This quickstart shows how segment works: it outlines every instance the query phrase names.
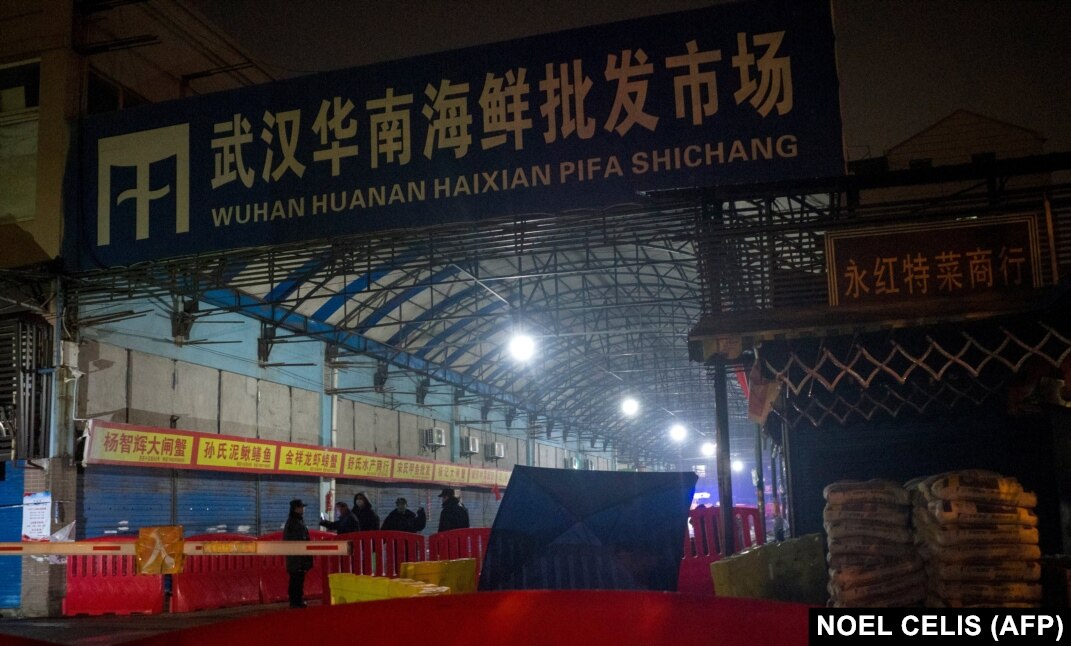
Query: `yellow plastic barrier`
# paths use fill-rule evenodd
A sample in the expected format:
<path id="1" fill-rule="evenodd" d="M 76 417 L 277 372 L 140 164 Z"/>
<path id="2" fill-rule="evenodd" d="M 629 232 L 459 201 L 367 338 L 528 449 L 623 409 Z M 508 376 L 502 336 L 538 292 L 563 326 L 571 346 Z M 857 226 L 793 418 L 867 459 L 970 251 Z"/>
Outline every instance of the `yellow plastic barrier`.
<path id="1" fill-rule="evenodd" d="M 449 587 L 434 585 L 421 581 L 405 578 L 389 579 L 388 593 L 390 598 L 400 598 L 416 596 L 436 596 L 444 594 L 449 594 L 451 591 Z"/>
<path id="2" fill-rule="evenodd" d="M 329 574 L 329 584 L 331 605 L 417 596 L 430 596 L 447 594 L 451 591 L 448 587 L 431 585 L 424 582 L 401 578 L 395 579 L 374 576 L 345 573 Z"/>
<path id="3" fill-rule="evenodd" d="M 401 564 L 400 571 L 400 576 L 436 585 L 445 586 L 455 593 L 476 592 L 476 560 L 472 558 L 461 559 L 437 561 L 409 562 Z"/>
<path id="4" fill-rule="evenodd" d="M 816 605 L 824 605 L 828 595 L 825 588 L 828 578 L 825 561 L 822 536 L 817 533 L 780 542 L 770 543 L 748 549 L 729 558 L 712 563 L 710 567 L 716 595 L 722 597 L 742 597 L 786 601 Z"/>

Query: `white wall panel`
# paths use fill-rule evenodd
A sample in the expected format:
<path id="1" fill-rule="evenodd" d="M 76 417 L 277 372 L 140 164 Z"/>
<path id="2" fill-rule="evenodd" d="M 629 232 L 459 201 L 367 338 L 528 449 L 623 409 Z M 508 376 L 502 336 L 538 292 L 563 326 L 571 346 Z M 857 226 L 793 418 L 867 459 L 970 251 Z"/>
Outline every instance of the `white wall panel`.
<path id="1" fill-rule="evenodd" d="M 374 408 L 373 413 L 371 430 L 373 438 L 374 450 L 378 453 L 386 455 L 399 455 L 399 425 L 401 419 L 409 415 L 383 408 Z"/>
<path id="2" fill-rule="evenodd" d="M 358 402 L 353 402 L 354 418 L 354 450 L 369 452 L 375 452 L 375 428 L 380 419 L 386 419 L 393 416 L 396 424 L 396 413 L 377 408 Z"/>
<path id="3" fill-rule="evenodd" d="M 291 441 L 302 444 L 317 445 L 321 444 L 320 440 L 321 434 L 321 395 L 317 392 L 296 388 L 291 388 Z"/>
<path id="4" fill-rule="evenodd" d="M 451 436 L 450 425 L 442 422 L 436 422 L 430 418 L 403 412 L 398 414 L 399 435 L 401 442 L 401 455 L 409 457 L 417 457 L 434 458 L 441 461 L 449 461 L 450 457 Z M 434 456 L 423 447 L 423 429 L 439 427 L 446 431 L 446 447 L 440 448 Z"/>
<path id="5" fill-rule="evenodd" d="M 535 445 L 537 452 L 537 462 L 536 466 L 551 468 L 557 466 L 554 461 L 555 456 L 554 447 L 537 442 Z"/>
<path id="6" fill-rule="evenodd" d="M 339 396 L 336 400 L 336 440 L 335 447 L 344 449 L 354 449 L 354 401 Z"/>
<path id="7" fill-rule="evenodd" d="M 130 352 L 130 388 L 129 423 L 168 428 L 173 408 L 173 386 L 174 360 L 135 351 Z"/>
<path id="8" fill-rule="evenodd" d="M 127 422 L 127 394 L 128 355 L 125 349 L 91 340 L 81 344 L 79 350 L 79 368 L 84 374 L 79 384 L 79 417 L 92 418 L 116 422 Z"/>
<path id="9" fill-rule="evenodd" d="M 221 375 L 220 398 L 220 434 L 252 438 L 257 437 L 257 417 L 258 413 L 257 396 L 258 381 L 254 378 L 224 371 Z"/>
<path id="10" fill-rule="evenodd" d="M 179 361 L 175 363 L 173 403 L 173 414 L 179 416 L 177 423 L 178 428 L 209 433 L 218 433 L 219 423 L 219 370 Z"/>
<path id="11" fill-rule="evenodd" d="M 286 386 L 264 381 L 258 381 L 259 392 L 257 412 L 258 428 L 258 437 L 265 439 L 280 441 L 291 441 L 291 411 L 290 388 Z"/>

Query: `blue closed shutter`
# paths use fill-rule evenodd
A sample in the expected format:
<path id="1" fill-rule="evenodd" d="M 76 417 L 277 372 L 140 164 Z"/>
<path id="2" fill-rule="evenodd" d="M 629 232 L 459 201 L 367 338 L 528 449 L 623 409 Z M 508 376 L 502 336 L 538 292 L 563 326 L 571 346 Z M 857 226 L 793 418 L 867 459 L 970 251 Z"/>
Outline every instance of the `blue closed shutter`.
<path id="1" fill-rule="evenodd" d="M 22 501 L 24 490 L 24 463 L 20 461 L 0 464 L 3 474 L 0 480 L 0 542 L 17 542 L 21 540 L 22 515 Z M 0 558 L 0 608 L 18 608 L 20 604 L 22 558 L 12 557 Z"/>
<path id="2" fill-rule="evenodd" d="M 409 483 L 395 483 L 387 486 L 379 495 L 384 509 L 380 512 L 382 520 L 394 509 L 394 502 L 399 496 L 406 499 L 408 509 L 416 513 L 419 507 L 424 507 L 427 515 L 427 523 L 421 534 L 427 537 L 434 533 L 437 528 L 440 505 L 437 496 L 441 489 Z"/>
<path id="3" fill-rule="evenodd" d="M 144 468 L 107 465 L 89 465 L 78 477 L 79 489 L 76 534 L 79 539 L 107 536 L 136 536 L 139 528 L 145 526 L 164 526 L 173 524 L 172 509 L 172 471 L 168 469 Z"/>
<path id="4" fill-rule="evenodd" d="M 483 522 L 485 490 L 475 489 L 466 489 L 456 488 L 457 494 L 461 500 L 461 504 L 465 507 L 468 512 L 469 518 L 469 526 L 473 528 L 485 526 Z"/>
<path id="5" fill-rule="evenodd" d="M 320 519 L 319 484 L 318 479 L 286 476 L 266 475 L 259 478 L 259 534 L 265 534 L 282 530 L 289 512 L 289 501 L 295 499 L 301 499 L 306 505 L 304 520 L 309 531 L 323 529 L 318 524 Z"/>
<path id="6" fill-rule="evenodd" d="M 186 536 L 208 533 L 233 533 L 257 535 L 256 476 L 251 474 L 199 471 L 182 471 L 176 477 L 176 523 L 182 525 Z"/>

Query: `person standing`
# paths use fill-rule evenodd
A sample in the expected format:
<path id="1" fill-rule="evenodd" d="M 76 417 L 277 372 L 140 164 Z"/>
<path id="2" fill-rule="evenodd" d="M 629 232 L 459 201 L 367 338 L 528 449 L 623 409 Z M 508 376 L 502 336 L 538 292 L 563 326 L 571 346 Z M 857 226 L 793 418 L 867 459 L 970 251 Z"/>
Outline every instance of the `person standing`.
<path id="1" fill-rule="evenodd" d="M 373 531 L 380 529 L 380 520 L 378 516 L 374 511 L 365 493 L 359 491 L 354 497 L 353 513 L 357 518 L 359 525 L 359 531 Z"/>
<path id="2" fill-rule="evenodd" d="M 319 524 L 339 534 L 351 533 L 360 531 L 360 527 L 358 519 L 351 511 L 348 505 L 342 501 L 335 504 L 335 521 L 321 520 Z"/>
<path id="3" fill-rule="evenodd" d="M 421 506 L 416 513 L 407 509 L 407 499 L 399 497 L 396 501 L 396 508 L 392 510 L 383 522 L 382 527 L 383 530 L 399 531 L 417 533 L 423 530 L 426 525 L 426 517 L 425 510 Z"/>
<path id="4" fill-rule="evenodd" d="M 306 608 L 303 597 L 305 573 L 313 568 L 313 558 L 309 556 L 294 556 L 285 556 L 285 563 L 289 578 L 288 596 L 290 608 Z M 309 541 L 309 533 L 304 521 L 303 516 L 305 505 L 301 499 L 290 500 L 290 513 L 284 526 L 283 535 L 283 541 Z"/>
<path id="5" fill-rule="evenodd" d="M 469 517 L 467 511 L 456 496 L 453 489 L 444 487 L 438 497 L 442 500 L 442 509 L 439 522 L 438 531 L 440 532 L 469 527 Z"/>

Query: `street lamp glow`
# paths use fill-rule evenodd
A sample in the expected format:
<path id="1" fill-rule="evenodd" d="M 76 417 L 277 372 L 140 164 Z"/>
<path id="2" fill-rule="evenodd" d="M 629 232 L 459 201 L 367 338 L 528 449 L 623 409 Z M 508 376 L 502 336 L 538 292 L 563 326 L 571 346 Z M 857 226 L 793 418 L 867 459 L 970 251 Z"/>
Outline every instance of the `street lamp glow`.
<path id="1" fill-rule="evenodd" d="M 734 460 L 731 464 L 732 471 L 737 473 L 742 472 L 744 468 L 744 463 L 740 460 Z"/>
<path id="2" fill-rule="evenodd" d="M 624 414 L 630 417 L 636 415 L 639 411 L 640 405 L 638 401 L 631 397 L 626 397 L 621 404 L 621 409 Z"/>
<path id="3" fill-rule="evenodd" d="M 525 362 L 532 358 L 535 352 L 535 342 L 531 337 L 525 334 L 517 334 L 510 340 L 508 348 L 512 357 L 518 361 Z"/>
<path id="4" fill-rule="evenodd" d="M 701 452 L 703 456 L 707 457 L 711 457 L 715 454 L 716 448 L 716 444 L 711 442 L 704 442 L 701 447 Z"/>
<path id="5" fill-rule="evenodd" d="M 674 424 L 669 431 L 670 438 L 675 442 L 680 443 L 686 438 L 688 433 L 687 428 L 680 424 Z"/>

